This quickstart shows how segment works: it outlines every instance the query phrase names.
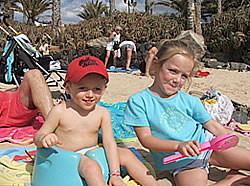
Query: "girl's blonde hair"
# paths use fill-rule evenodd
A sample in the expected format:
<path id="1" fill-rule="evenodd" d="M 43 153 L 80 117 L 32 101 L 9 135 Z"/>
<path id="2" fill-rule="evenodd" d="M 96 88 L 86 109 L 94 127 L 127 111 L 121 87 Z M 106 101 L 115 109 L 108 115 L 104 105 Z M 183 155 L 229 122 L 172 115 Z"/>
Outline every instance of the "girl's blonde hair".
<path id="1" fill-rule="evenodd" d="M 156 55 L 158 59 L 155 63 L 157 63 L 161 66 L 169 59 L 175 55 L 180 54 L 182 55 L 186 55 L 190 57 L 194 60 L 194 66 L 191 73 L 194 73 L 195 69 L 196 71 L 199 64 L 199 63 L 195 56 L 194 52 L 188 45 L 188 44 L 182 41 L 178 40 L 162 40 L 160 44 Z M 151 74 L 153 75 L 152 72 Z"/>

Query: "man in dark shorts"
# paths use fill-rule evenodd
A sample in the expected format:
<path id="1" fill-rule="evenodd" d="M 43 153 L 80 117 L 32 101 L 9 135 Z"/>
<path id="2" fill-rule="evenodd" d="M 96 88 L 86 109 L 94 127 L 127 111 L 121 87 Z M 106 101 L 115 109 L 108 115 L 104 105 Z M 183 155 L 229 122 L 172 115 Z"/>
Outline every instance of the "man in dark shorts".
<path id="1" fill-rule="evenodd" d="M 4 92 L 0 90 L 0 127 L 9 127 L 22 126 L 29 125 L 37 115 L 39 111 L 45 120 L 49 112 L 53 106 L 53 102 L 51 93 L 49 89 L 41 72 L 37 69 L 33 69 L 26 72 L 22 82 L 16 91 L 13 92 L 9 91 Z"/>

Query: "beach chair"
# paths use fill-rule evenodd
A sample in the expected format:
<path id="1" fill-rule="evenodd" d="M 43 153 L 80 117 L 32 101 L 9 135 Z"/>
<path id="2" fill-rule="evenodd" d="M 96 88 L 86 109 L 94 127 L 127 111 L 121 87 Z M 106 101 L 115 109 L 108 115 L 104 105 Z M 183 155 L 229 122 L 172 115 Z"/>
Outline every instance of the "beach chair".
<path id="1" fill-rule="evenodd" d="M 24 72 L 30 69 L 39 69 L 43 74 L 47 83 L 51 83 L 54 82 L 59 88 L 64 89 L 63 83 L 61 83 L 64 79 L 60 73 L 66 73 L 66 68 L 61 67 L 61 62 L 58 60 L 62 57 L 57 54 L 52 55 L 44 56 L 33 47 L 29 39 L 25 34 L 19 33 L 15 30 L 8 24 L 7 20 L 10 16 L 0 13 L 0 18 L 2 18 L 3 22 L 6 26 L 6 27 L 16 34 L 12 36 L 7 30 L 0 26 L 0 28 L 3 32 L 7 34 L 6 43 L 3 54 L 2 53 L 0 64 L 0 82 L 9 84 L 13 84 L 18 87 L 20 84 L 24 75 Z"/>

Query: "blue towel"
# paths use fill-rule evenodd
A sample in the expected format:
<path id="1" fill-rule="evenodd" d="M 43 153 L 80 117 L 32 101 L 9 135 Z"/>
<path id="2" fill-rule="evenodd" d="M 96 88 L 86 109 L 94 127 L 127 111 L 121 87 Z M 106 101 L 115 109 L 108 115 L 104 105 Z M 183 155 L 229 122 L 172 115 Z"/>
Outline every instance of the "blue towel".
<path id="1" fill-rule="evenodd" d="M 134 71 L 139 71 L 139 69 L 133 67 L 132 66 L 130 71 L 129 71 L 125 69 L 121 68 L 116 68 L 113 66 L 111 66 L 110 69 L 107 69 L 108 72 L 115 72 L 119 73 L 117 72 L 122 73 L 130 73 Z"/>
<path id="2" fill-rule="evenodd" d="M 116 142 L 122 142 L 137 141 L 137 138 L 134 130 L 132 126 L 127 125 L 123 124 L 123 118 L 125 109 L 127 102 L 108 103 L 106 103 L 102 101 L 101 100 L 98 104 L 105 107 L 110 111 L 111 115 L 112 126 L 114 135 Z M 102 133 L 100 132 L 99 132 L 100 134 Z"/>

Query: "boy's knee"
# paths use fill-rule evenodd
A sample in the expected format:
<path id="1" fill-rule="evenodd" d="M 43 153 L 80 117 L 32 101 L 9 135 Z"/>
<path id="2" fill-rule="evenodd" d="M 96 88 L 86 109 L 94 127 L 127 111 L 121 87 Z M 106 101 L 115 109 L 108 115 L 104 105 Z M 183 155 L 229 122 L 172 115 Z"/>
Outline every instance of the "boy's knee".
<path id="1" fill-rule="evenodd" d="M 83 161 L 85 162 L 81 162 L 83 163 L 82 167 L 79 168 L 83 170 L 80 170 L 81 173 L 81 171 L 85 174 L 93 174 L 94 176 L 95 172 L 96 172 L 100 170 L 101 168 L 98 163 L 94 160 L 90 159 L 87 160 Z"/>

